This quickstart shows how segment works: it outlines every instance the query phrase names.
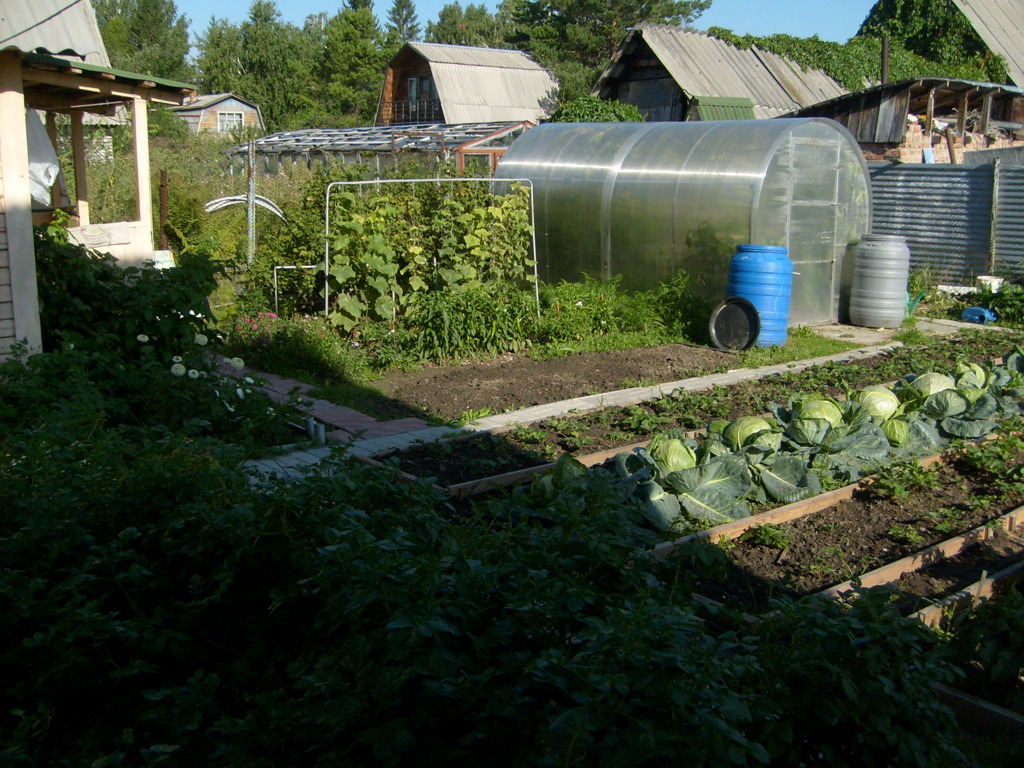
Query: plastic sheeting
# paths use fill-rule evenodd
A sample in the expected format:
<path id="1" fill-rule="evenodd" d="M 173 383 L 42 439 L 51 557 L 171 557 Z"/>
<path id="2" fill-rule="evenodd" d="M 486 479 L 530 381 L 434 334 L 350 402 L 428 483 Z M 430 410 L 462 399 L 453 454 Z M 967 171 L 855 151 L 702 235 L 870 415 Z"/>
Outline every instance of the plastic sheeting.
<path id="1" fill-rule="evenodd" d="M 621 274 L 623 288 L 646 291 L 682 269 L 690 276 L 690 287 L 713 303 L 726 298 L 729 261 L 740 243 L 787 246 L 795 271 L 790 311 L 790 325 L 837 321 L 852 278 L 852 263 L 843 264 L 848 246 L 871 228 L 870 185 L 867 167 L 852 135 L 835 121 L 817 118 L 717 122 L 544 124 L 517 137 L 497 168 L 496 178 L 529 178 L 535 189 L 538 270 L 542 281 L 579 280 L 584 274 L 606 280 Z"/>
<path id="2" fill-rule="evenodd" d="M 29 172 L 30 190 L 33 201 L 43 206 L 50 206 L 52 201 L 51 188 L 56 181 L 60 171 L 59 161 L 46 129 L 35 110 L 26 110 L 26 125 L 29 160 Z"/>

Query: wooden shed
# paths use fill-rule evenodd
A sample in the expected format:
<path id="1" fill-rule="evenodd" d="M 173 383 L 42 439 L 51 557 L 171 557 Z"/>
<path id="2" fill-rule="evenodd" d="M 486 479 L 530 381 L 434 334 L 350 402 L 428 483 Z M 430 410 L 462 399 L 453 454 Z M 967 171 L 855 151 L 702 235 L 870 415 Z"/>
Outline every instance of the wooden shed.
<path id="1" fill-rule="evenodd" d="M 942 78 L 915 78 L 907 80 L 879 85 L 794 111 L 791 116 L 830 118 L 846 126 L 858 141 L 868 161 L 933 162 L 959 162 L 962 152 L 1024 145 L 1024 90 L 1015 86 Z"/>
<path id="2" fill-rule="evenodd" d="M 550 73 L 522 51 L 414 42 L 409 42 L 402 47 L 387 66 L 374 126 L 516 122 L 527 121 L 536 123 L 549 116 L 557 105 L 556 96 L 558 85 Z"/>
<path id="3" fill-rule="evenodd" d="M 179 107 L 173 107 L 172 111 L 188 124 L 192 133 L 229 133 L 246 129 L 254 129 L 260 136 L 266 132 L 259 105 L 251 101 L 231 93 L 200 95 Z"/>
<path id="4" fill-rule="evenodd" d="M 627 33 L 614 53 L 592 92 L 594 96 L 635 105 L 648 121 L 680 121 L 763 118 L 779 117 L 801 107 L 846 94 L 846 90 L 820 70 L 805 70 L 788 59 L 758 48 L 740 49 L 704 33 L 662 24 L 640 24 Z"/>

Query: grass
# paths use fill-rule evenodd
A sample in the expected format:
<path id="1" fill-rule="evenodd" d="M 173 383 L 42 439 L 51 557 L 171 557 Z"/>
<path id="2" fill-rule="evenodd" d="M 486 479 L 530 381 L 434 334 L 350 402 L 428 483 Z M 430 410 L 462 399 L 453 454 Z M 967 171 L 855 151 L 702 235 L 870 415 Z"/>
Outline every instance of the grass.
<path id="1" fill-rule="evenodd" d="M 754 347 L 743 354 L 743 367 L 756 368 L 835 354 L 862 347 L 861 344 L 822 337 L 813 332 L 812 328 L 805 326 L 790 329 L 785 346 Z"/>

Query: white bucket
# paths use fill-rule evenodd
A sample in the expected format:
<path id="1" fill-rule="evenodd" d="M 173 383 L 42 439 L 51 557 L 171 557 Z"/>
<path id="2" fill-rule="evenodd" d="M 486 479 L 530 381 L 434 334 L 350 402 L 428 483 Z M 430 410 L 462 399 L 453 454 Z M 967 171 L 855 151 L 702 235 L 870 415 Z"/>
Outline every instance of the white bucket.
<path id="1" fill-rule="evenodd" d="M 994 276 L 984 275 L 978 277 L 977 281 L 979 285 L 990 290 L 992 293 L 998 293 L 1001 287 L 1004 282 L 1004 278 Z"/>

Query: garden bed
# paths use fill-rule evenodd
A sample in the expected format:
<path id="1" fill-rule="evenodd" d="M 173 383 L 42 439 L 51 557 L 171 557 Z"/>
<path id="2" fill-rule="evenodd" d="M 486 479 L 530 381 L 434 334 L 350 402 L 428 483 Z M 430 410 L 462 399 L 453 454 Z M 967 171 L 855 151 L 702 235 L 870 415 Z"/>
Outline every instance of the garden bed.
<path id="1" fill-rule="evenodd" d="M 657 549 L 664 556 L 688 542 L 698 540 L 717 543 L 726 552 L 726 572 L 718 578 L 704 580 L 698 588 L 704 597 L 756 614 L 768 610 L 771 599 L 781 595 L 796 597 L 813 594 L 835 597 L 848 593 L 859 583 L 866 587 L 893 585 L 900 596 L 893 603 L 906 614 L 974 585 L 985 577 L 1009 569 L 1024 558 L 1024 541 L 1019 536 L 1024 518 L 1024 487 L 1013 478 L 1024 461 L 1024 443 L 1012 434 L 972 446 L 941 461 L 897 465 L 864 482 L 689 536 Z M 993 467 L 993 457 L 1006 465 L 1002 472 Z"/>
<path id="2" fill-rule="evenodd" d="M 557 417 L 487 433 L 435 443 L 421 444 L 377 458 L 393 458 L 404 473 L 434 479 L 443 488 L 469 483 L 485 488 L 489 479 L 523 470 L 538 471 L 566 452 L 591 465 L 587 457 L 615 449 L 623 450 L 669 428 L 699 429 L 716 419 L 731 419 L 768 410 L 771 403 L 785 403 L 796 391 L 840 397 L 847 389 L 893 380 L 913 370 L 942 370 L 952 367 L 957 358 L 980 362 L 995 358 L 1012 348 L 1018 337 L 1002 333 L 973 331 L 919 346 L 905 347 L 843 363 L 829 363 L 802 370 L 727 387 L 721 386 L 695 391 L 682 391 L 646 402 Z M 454 394 L 467 384 L 456 377 L 457 367 L 447 377 Z M 513 376 L 518 386 L 526 390 L 532 382 Z M 702 349 L 675 344 L 681 350 Z M 508 484 L 506 476 L 496 485 Z M 667 376 L 662 381 L 678 380 Z"/>

